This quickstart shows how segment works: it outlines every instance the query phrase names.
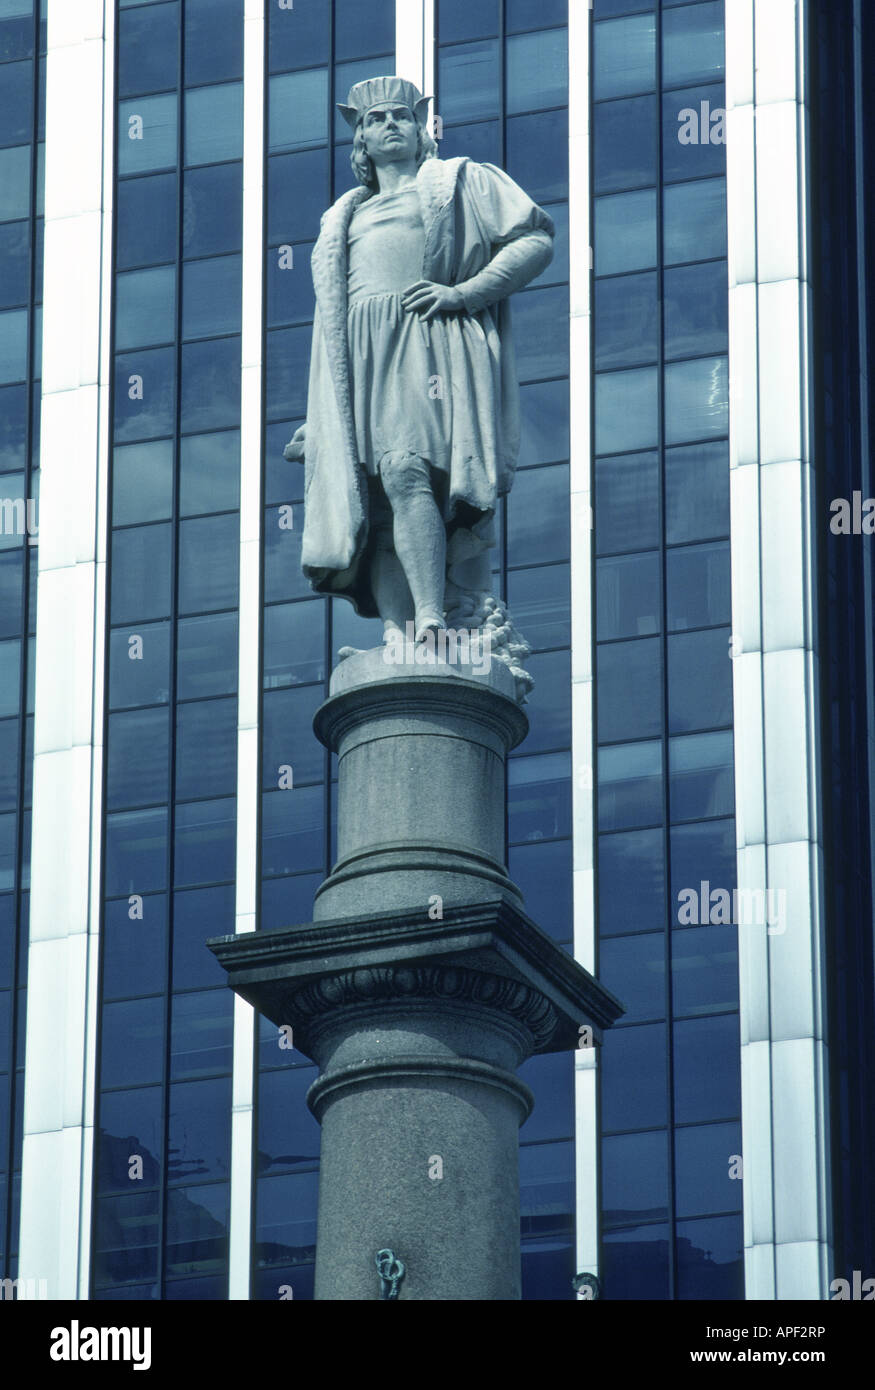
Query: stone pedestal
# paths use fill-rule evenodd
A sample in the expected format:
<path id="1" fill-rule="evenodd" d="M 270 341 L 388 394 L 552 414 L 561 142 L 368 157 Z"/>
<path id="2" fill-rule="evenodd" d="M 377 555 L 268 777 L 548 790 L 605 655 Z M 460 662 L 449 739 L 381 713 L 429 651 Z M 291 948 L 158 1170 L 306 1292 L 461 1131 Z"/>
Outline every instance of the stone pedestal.
<path id="1" fill-rule="evenodd" d="M 388 1247 L 405 1265 L 397 1296 L 416 1300 L 511 1300 L 520 1298 L 518 1130 L 533 1106 L 531 1094 L 514 1073 L 531 1054 L 576 1048 L 582 1024 L 590 1026 L 595 1041 L 623 1010 L 616 1000 L 523 914 L 521 896 L 504 869 L 504 767 L 507 753 L 528 731 L 508 669 L 496 661 L 486 672 L 462 665 L 388 666 L 381 650 L 347 659 L 333 675 L 330 698 L 315 716 L 318 736 L 339 755 L 338 861 L 317 895 L 313 923 L 278 931 L 223 938 L 210 943 L 234 989 L 277 1025 L 292 1025 L 296 1047 L 315 1060 L 321 1072 L 307 1099 L 322 1128 L 315 1298 L 365 1300 L 382 1296 L 375 1255 Z"/>

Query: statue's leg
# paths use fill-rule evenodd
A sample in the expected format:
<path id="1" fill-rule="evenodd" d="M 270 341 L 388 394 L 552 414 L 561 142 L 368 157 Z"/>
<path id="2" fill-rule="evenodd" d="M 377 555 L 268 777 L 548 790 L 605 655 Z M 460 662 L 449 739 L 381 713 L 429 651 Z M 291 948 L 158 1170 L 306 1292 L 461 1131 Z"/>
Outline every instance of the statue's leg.
<path id="1" fill-rule="evenodd" d="M 429 463 L 415 455 L 402 453 L 386 453 L 380 463 L 380 474 L 386 495 L 392 508 L 394 549 L 403 569 L 415 605 L 415 628 L 417 640 L 426 630 L 444 627 L 444 600 L 446 581 L 446 528 L 432 488 Z"/>
<path id="2" fill-rule="evenodd" d="M 387 521 L 373 528 L 374 538 L 371 566 L 370 583 L 378 611 L 383 622 L 387 640 L 391 631 L 397 629 L 404 637 L 407 622 L 414 620 L 414 604 L 403 568 L 394 550 L 393 523 L 390 516 Z"/>

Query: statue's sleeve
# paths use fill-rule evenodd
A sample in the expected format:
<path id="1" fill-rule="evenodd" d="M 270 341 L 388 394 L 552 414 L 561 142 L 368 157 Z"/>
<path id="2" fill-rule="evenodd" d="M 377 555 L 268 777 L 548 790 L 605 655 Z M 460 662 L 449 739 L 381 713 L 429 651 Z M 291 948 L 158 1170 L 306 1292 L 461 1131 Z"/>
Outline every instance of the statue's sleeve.
<path id="1" fill-rule="evenodd" d="M 465 202 L 478 223 L 483 238 L 492 248 L 491 259 L 481 271 L 456 286 L 462 295 L 467 311 L 472 314 L 515 293 L 539 275 L 552 260 L 554 229 L 552 219 L 503 171 L 490 164 L 479 165 L 471 163 L 464 166 Z"/>

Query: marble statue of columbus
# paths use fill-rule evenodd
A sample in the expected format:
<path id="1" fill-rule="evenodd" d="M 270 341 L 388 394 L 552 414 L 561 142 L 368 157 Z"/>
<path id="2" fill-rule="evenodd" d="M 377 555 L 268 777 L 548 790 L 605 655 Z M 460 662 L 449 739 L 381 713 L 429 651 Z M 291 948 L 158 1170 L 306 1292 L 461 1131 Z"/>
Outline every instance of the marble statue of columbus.
<path id="1" fill-rule="evenodd" d="M 382 618 L 387 641 L 412 628 L 416 642 L 443 626 L 489 630 L 493 654 L 506 660 L 526 688 L 522 657 L 529 652 L 503 605 L 492 593 L 489 557 L 497 499 L 510 490 L 519 449 L 519 405 L 508 298 L 539 275 L 553 258 L 553 221 L 499 168 L 463 157 L 441 160 L 425 125 L 428 102 L 410 82 L 389 75 L 357 83 L 340 109 L 354 131 L 352 162 L 360 186 L 340 197 L 324 215 L 311 262 L 316 299 L 306 420 L 284 452 L 306 466 L 302 567 L 315 591 L 347 597 L 361 615 Z"/>

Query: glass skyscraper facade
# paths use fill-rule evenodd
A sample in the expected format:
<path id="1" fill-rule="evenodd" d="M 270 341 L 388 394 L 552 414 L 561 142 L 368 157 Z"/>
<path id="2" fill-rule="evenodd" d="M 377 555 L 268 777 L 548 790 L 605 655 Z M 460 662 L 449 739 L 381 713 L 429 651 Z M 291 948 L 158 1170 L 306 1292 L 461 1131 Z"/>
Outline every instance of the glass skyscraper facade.
<path id="1" fill-rule="evenodd" d="M 854 0 L 201 0 L 0 0 L 0 1101 L 0 1275 L 47 1278 L 50 1298 L 145 1299 L 312 1299 L 320 1132 L 304 1101 L 317 1068 L 230 992 L 205 939 L 310 920 L 315 891 L 335 861 L 336 767 L 311 730 L 340 647 L 378 645 L 381 625 L 311 591 L 300 571 L 304 471 L 281 451 L 305 416 L 314 303 L 309 261 L 323 211 L 353 184 L 350 130 L 334 108 L 357 80 L 396 71 L 433 96 L 439 157 L 467 156 L 503 167 L 554 219 L 554 262 L 512 304 L 523 430 L 518 473 L 498 516 L 494 581 L 531 646 L 530 734 L 508 763 L 508 866 L 533 919 L 620 998 L 627 1011 L 599 1049 L 533 1058 L 520 1070 L 537 1103 L 520 1134 L 523 1299 L 569 1300 L 575 1271 L 597 1272 L 609 1300 L 826 1297 L 829 1278 L 872 1265 L 873 838 L 870 793 L 875 793 L 875 588 L 866 539 L 829 532 L 830 499 L 873 492 L 868 440 L 872 195 L 865 187 L 873 24 Z M 39 545 L 25 530 L 42 473 Z M 47 291 L 41 339 L 43 224 Z"/>

